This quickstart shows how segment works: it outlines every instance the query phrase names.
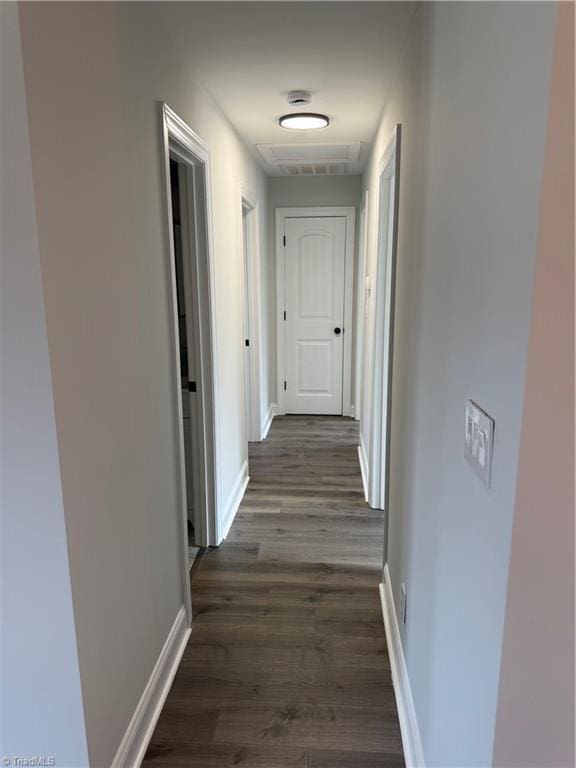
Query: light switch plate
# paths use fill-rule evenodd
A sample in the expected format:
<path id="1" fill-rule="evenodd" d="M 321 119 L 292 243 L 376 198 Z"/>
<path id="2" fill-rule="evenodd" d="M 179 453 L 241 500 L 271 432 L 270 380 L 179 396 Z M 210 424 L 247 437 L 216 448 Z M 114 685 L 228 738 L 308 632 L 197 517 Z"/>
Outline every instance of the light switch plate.
<path id="1" fill-rule="evenodd" d="M 491 476 L 494 441 L 494 420 L 472 400 L 467 400 L 465 414 L 465 436 L 464 455 L 478 476 L 488 488 L 491 484 Z"/>

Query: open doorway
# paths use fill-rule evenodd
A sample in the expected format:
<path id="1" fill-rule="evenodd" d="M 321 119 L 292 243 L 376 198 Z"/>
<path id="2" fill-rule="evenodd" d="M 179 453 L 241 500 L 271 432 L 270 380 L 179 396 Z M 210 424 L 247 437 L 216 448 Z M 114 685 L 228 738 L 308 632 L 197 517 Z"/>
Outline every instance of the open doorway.
<path id="1" fill-rule="evenodd" d="M 181 551 L 184 600 L 191 620 L 189 569 L 199 549 L 218 543 L 220 539 L 216 515 L 218 496 L 216 454 L 217 425 L 215 365 L 213 352 L 215 333 L 210 224 L 209 159 L 207 147 L 165 104 L 161 107 L 166 177 L 166 204 L 169 240 L 169 278 L 173 339 L 174 413 L 177 441 L 178 475 L 181 521 Z"/>
<path id="2" fill-rule="evenodd" d="M 359 454 L 367 501 L 372 508 L 388 511 L 392 377 L 396 259 L 400 139 L 400 126 L 398 125 L 379 163 L 378 233 L 375 265 L 367 288 L 368 308 L 365 331 L 364 375 L 365 379 L 364 395 L 365 401 L 362 408 Z"/>
<path id="3" fill-rule="evenodd" d="M 368 206 L 369 192 L 365 190 L 362 197 L 359 220 L 358 255 L 356 278 L 356 310 L 355 314 L 356 322 L 355 352 L 354 389 L 354 418 L 360 422 L 364 404 L 363 383 L 363 374 L 365 354 L 364 344 L 366 316 L 368 304 L 367 265 L 368 221 Z"/>
<path id="4" fill-rule="evenodd" d="M 186 491 L 188 564 L 190 568 L 201 549 L 201 523 L 199 515 L 201 502 L 198 492 L 200 483 L 198 458 L 199 450 L 198 440 L 197 387 L 197 353 L 195 347 L 194 321 L 196 297 L 193 295 L 190 258 L 184 258 L 184 253 L 189 254 L 186 231 L 194 228 L 193 207 L 187 206 L 186 179 L 186 168 L 172 155 L 169 160 L 172 225 L 172 234 L 174 246 L 174 268 L 176 287 L 176 308 L 178 323 L 179 360 Z M 186 217 L 193 218 L 186 227 Z"/>

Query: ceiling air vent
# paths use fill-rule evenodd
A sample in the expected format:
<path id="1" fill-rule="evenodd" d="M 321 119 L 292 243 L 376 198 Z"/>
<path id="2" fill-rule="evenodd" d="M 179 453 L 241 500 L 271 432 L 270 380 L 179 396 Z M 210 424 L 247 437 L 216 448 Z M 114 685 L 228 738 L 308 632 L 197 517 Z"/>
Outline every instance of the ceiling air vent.
<path id="1" fill-rule="evenodd" d="M 290 164 L 277 166 L 283 175 L 290 176 L 315 176 L 338 175 L 346 174 L 350 168 L 347 163 L 339 163 L 337 164 Z"/>
<path id="2" fill-rule="evenodd" d="M 350 172 L 350 165 L 359 159 L 361 145 L 359 141 L 354 143 L 308 144 L 265 144 L 257 145 L 258 151 L 268 165 L 273 167 L 283 175 L 295 176 L 308 175 L 340 175 Z"/>

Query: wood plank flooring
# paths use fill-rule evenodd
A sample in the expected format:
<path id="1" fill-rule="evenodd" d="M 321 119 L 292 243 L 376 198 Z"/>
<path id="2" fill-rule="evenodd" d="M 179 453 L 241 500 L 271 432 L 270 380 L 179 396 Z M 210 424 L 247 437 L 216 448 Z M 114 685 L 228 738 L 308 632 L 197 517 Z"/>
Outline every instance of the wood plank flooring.
<path id="1" fill-rule="evenodd" d="M 400 768 L 404 763 L 378 593 L 382 562 L 383 518 L 364 503 L 357 454 L 357 428 L 354 420 L 337 417 L 276 417 L 267 440 L 250 448 L 250 484 L 226 542 L 204 555 L 192 581 L 194 622 L 191 637 L 142 765 L 151 767 L 230 768 Z"/>

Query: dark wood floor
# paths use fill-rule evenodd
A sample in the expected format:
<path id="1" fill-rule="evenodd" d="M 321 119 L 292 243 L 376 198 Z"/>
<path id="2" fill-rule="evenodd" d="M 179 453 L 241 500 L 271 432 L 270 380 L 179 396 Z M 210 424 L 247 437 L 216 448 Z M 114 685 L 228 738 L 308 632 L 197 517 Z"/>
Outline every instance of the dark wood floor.
<path id="1" fill-rule="evenodd" d="M 226 542 L 205 555 L 192 582 L 194 620 L 191 637 L 144 761 L 144 766 L 188 766 L 192 768 L 397 768 L 404 763 L 378 593 L 382 561 L 383 523 L 381 515 L 368 507 L 363 499 L 357 456 L 357 429 L 354 421 L 337 417 L 287 417 L 276 418 L 266 442 L 250 446 L 250 485 Z"/>

